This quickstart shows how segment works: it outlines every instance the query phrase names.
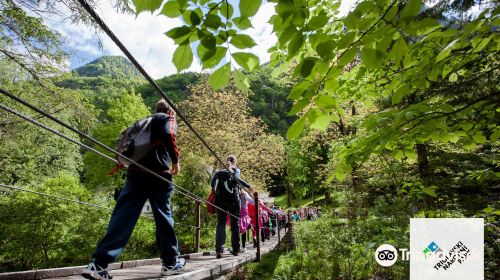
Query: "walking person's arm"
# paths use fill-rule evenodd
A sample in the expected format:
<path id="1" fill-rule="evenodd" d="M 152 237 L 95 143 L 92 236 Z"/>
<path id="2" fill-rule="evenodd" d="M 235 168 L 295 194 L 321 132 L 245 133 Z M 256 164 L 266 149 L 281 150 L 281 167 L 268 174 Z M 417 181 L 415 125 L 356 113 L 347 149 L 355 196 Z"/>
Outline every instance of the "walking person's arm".
<path id="1" fill-rule="evenodd" d="M 177 126 L 175 117 L 172 113 L 168 119 L 165 125 L 165 131 L 166 136 L 164 139 L 165 146 L 172 162 L 171 174 L 176 175 L 180 172 L 179 155 L 179 150 L 176 143 L 176 128 Z"/>

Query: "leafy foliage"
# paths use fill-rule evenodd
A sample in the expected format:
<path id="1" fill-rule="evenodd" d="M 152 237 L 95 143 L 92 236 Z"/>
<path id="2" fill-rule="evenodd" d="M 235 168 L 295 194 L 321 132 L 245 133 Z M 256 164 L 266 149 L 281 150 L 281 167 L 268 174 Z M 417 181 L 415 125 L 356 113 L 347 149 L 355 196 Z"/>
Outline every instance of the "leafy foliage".
<path id="1" fill-rule="evenodd" d="M 180 103 L 180 108 L 186 115 L 195 129 L 204 137 L 217 154 L 222 156 L 233 154 L 238 158 L 238 163 L 243 173 L 243 178 L 256 187 L 263 189 L 270 181 L 270 176 L 274 174 L 280 174 L 283 168 L 285 154 L 284 141 L 281 137 L 265 133 L 265 126 L 260 119 L 250 116 L 249 109 L 245 95 L 232 86 L 219 91 L 213 91 L 205 80 L 198 84 L 190 87 L 191 95 L 184 101 Z M 205 148 L 192 133 L 187 132 L 185 126 L 180 124 L 179 141 L 181 149 L 188 149 L 202 159 L 207 159 L 204 164 L 217 168 L 218 164 L 210 161 Z"/>
<path id="2" fill-rule="evenodd" d="M 151 114 L 139 95 L 126 93 L 115 99 L 109 99 L 109 108 L 106 113 L 106 119 L 101 123 L 95 126 L 93 133 L 94 137 L 102 143 L 114 149 L 116 141 L 123 130 L 135 122 L 146 117 Z M 111 176 L 108 174 L 114 167 L 114 163 L 90 151 L 86 151 L 83 156 L 84 168 L 83 172 L 85 181 L 90 189 L 104 191 L 109 191 L 117 187 L 121 187 L 124 183 L 123 179 L 117 175 Z"/>

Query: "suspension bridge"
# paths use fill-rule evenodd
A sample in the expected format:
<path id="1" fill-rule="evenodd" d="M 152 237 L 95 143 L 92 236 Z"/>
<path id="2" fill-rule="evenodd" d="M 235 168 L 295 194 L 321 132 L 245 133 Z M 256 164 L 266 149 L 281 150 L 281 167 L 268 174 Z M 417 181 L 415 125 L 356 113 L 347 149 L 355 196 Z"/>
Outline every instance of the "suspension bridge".
<path id="1" fill-rule="evenodd" d="M 65 123 L 59 119 L 0 87 L 0 93 L 38 113 L 40 117 L 44 117 L 73 132 L 90 143 L 117 157 L 123 158 L 150 175 L 176 186 L 176 192 L 195 202 L 195 225 L 185 225 L 176 223 L 177 226 L 186 226 L 195 228 L 195 253 L 183 255 L 187 260 L 186 265 L 180 274 L 165 277 L 161 277 L 161 259 L 153 259 L 126 261 L 110 264 L 108 268 L 115 279 L 214 279 L 235 270 L 252 261 L 260 261 L 261 255 L 265 255 L 277 247 L 284 247 L 289 248 L 291 243 L 291 224 L 282 227 L 278 226 L 276 235 L 266 242 L 261 243 L 259 223 L 256 223 L 256 248 L 251 243 L 246 250 L 235 257 L 227 252 L 218 260 L 213 252 L 200 252 L 200 205 L 204 203 L 210 205 L 232 216 L 235 216 L 183 187 L 177 185 L 161 176 L 86 134 Z M 178 116 L 202 143 L 214 157 L 220 165 L 224 166 L 224 163 L 214 150 L 196 130 L 133 56 L 85 0 L 77 0 L 86 12 L 115 43 L 123 52 L 126 56 L 158 93 L 168 103 Z M 83 266 L 42 269 L 38 269 L 27 271 L 0 273 L 0 280 L 9 279 L 82 279 L 79 275 L 85 267 Z M 117 160 L 111 156 L 68 136 L 61 132 L 30 117 L 0 103 L 0 108 L 58 136 L 117 164 Z M 102 208 L 112 211 L 109 207 L 35 191 L 20 187 L 0 184 L 0 187 L 14 191 L 26 192 L 66 203 L 76 203 L 98 208 Z M 257 222 L 259 219 L 259 203 L 255 203 Z M 254 199 L 259 202 L 257 193 L 256 193 Z"/>

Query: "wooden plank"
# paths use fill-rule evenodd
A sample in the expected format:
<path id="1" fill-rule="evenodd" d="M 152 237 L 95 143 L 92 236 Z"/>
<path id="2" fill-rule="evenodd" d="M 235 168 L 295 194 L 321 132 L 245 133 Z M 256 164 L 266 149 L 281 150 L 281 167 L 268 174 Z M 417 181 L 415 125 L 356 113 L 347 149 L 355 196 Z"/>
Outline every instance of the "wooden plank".
<path id="1" fill-rule="evenodd" d="M 248 244 L 246 252 L 235 257 L 227 252 L 224 254 L 222 259 L 216 259 L 215 254 L 197 253 L 183 256 L 188 259 L 182 274 L 162 278 L 160 274 L 161 266 L 161 262 L 159 258 L 153 259 L 127 261 L 110 264 L 109 268 L 111 273 L 116 280 L 139 279 L 208 279 L 222 275 L 231 271 L 238 267 L 255 260 L 255 249 L 251 248 L 253 244 Z M 33 279 L 65 279 L 69 280 L 76 279 L 82 279 L 78 274 L 83 270 L 85 266 L 77 266 L 73 267 L 68 267 L 17 272 L 5 273 L 0 273 L 0 280 Z M 277 237 L 272 237 L 270 241 L 262 243 L 261 253 L 265 254 L 272 250 L 277 244 Z"/>

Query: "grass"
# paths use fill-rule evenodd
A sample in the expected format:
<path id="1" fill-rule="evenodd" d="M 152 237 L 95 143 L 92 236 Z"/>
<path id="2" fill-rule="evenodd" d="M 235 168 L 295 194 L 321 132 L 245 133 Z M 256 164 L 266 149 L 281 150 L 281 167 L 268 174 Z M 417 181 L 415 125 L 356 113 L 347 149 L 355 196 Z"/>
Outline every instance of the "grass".
<path id="1" fill-rule="evenodd" d="M 268 254 L 262 257 L 260 262 L 256 263 L 252 263 L 248 265 L 246 265 L 244 270 L 245 272 L 245 277 L 234 277 L 230 280 L 249 279 L 272 279 L 279 257 L 286 251 L 273 251 Z"/>

